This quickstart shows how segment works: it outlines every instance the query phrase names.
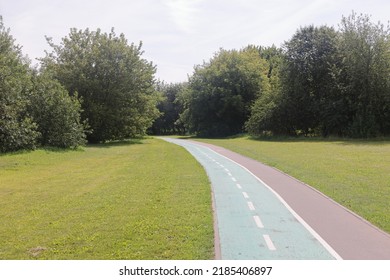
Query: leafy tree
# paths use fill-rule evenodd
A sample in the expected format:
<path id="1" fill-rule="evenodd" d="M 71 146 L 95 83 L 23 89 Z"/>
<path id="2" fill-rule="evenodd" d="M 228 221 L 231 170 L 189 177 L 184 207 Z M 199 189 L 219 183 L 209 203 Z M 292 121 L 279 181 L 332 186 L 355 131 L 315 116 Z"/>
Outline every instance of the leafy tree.
<path id="1" fill-rule="evenodd" d="M 156 105 L 157 101 L 157 95 L 153 87 L 154 81 L 155 67 L 149 62 L 142 58 L 141 44 L 137 46 L 133 44 L 129 45 L 123 34 L 117 36 L 113 29 L 109 34 L 102 33 L 100 29 L 96 31 L 71 29 L 69 36 L 62 39 L 61 45 L 55 45 L 49 37 L 48 42 L 53 51 L 42 60 L 44 68 L 52 73 L 54 77 L 64 85 L 71 95 L 76 96 L 76 92 L 83 99 L 82 108 L 82 120 L 87 120 L 93 132 L 88 136 L 88 140 L 95 142 L 121 139 L 145 134 L 146 130 L 159 115 Z"/>
<path id="2" fill-rule="evenodd" d="M 283 60 L 280 69 L 280 88 L 275 87 L 268 93 L 262 95 L 254 104 L 251 117 L 246 126 L 249 132 L 256 135 L 269 131 L 273 133 L 328 135 L 333 134 L 341 136 L 366 137 L 381 135 L 388 135 L 390 131 L 390 38 L 389 27 L 385 28 L 381 23 L 375 24 L 371 22 L 370 17 L 353 13 L 350 17 L 343 17 L 339 32 L 326 26 L 318 27 L 310 26 L 302 28 L 295 33 L 291 40 L 284 45 Z"/>
<path id="3" fill-rule="evenodd" d="M 188 89 L 182 96 L 184 112 L 181 115 L 181 119 L 186 125 L 190 133 L 194 133 L 204 136 L 223 136 L 230 135 L 242 132 L 245 121 L 249 118 L 252 103 L 268 86 L 266 78 L 268 66 L 266 61 L 261 58 L 257 50 L 249 48 L 239 51 L 234 50 L 228 51 L 222 49 L 208 62 L 196 67 L 193 75 L 190 77 Z"/>
<path id="4" fill-rule="evenodd" d="M 162 113 L 160 117 L 155 120 L 151 129 L 151 132 L 156 135 L 183 134 L 185 133 L 185 129 L 183 125 L 179 120 L 180 114 L 183 109 L 180 102 L 179 103 L 180 97 L 187 84 L 183 83 L 177 83 L 171 84 L 159 83 L 157 86 L 157 90 L 162 94 L 162 98 L 158 104 L 157 107 L 161 113 Z"/>
<path id="5" fill-rule="evenodd" d="M 282 71 L 283 95 L 283 99 L 285 103 L 284 108 L 288 114 L 290 122 L 296 132 L 300 131 L 305 134 L 316 133 L 317 128 L 322 128 L 321 132 L 325 135 L 329 133 L 329 125 L 322 125 L 329 122 L 327 117 L 338 113 L 328 105 L 334 101 L 333 95 L 337 94 L 334 84 L 334 77 L 331 70 L 339 61 L 337 46 L 337 41 L 338 37 L 337 33 L 333 28 L 324 26 L 319 27 L 309 26 L 300 29 L 296 33 L 285 45 L 285 56 L 286 62 Z"/>
<path id="6" fill-rule="evenodd" d="M 26 112 L 26 107 L 28 104 L 26 96 L 30 90 L 31 86 L 28 63 L 27 59 L 23 57 L 19 46 L 15 45 L 14 40 L 10 34 L 9 30 L 5 28 L 1 16 L 0 19 L 0 152 L 13 151 L 20 149 L 31 149 L 35 147 L 37 138 L 39 135 L 36 130 L 36 126 L 30 117 Z"/>
<path id="7" fill-rule="evenodd" d="M 282 50 L 274 46 L 270 47 L 256 47 L 261 57 L 267 61 L 269 66 L 267 73 L 267 78 L 269 86 L 267 90 L 263 91 L 263 94 L 256 99 L 251 109 L 251 116 L 245 124 L 246 131 L 255 136 L 258 136 L 271 133 L 274 134 L 287 134 L 292 133 L 287 121 L 288 117 L 283 115 L 282 105 L 283 101 L 281 91 L 280 73 L 284 60 L 284 56 Z"/>
<path id="8" fill-rule="evenodd" d="M 390 130 L 390 27 L 385 28 L 382 23 L 373 24 L 369 16 L 353 13 L 348 17 L 343 17 L 341 24 L 341 38 L 340 47 L 343 56 L 341 72 L 339 76 L 339 85 L 343 90 L 348 107 L 347 116 L 349 123 L 345 127 L 344 133 L 350 136 L 357 137 L 366 137 L 389 134 Z"/>
<path id="9" fill-rule="evenodd" d="M 342 57 L 339 48 L 339 33 L 332 28 L 325 26 L 318 27 L 308 26 L 299 29 L 289 41 L 284 44 L 283 51 L 278 53 L 271 49 L 263 53 L 264 57 L 277 61 L 273 81 L 270 81 L 272 90 L 257 100 L 252 109 L 252 115 L 247 124 L 248 131 L 254 135 L 260 135 L 266 133 L 296 135 L 296 134 L 313 135 L 321 134 L 325 136 L 332 134 L 341 134 L 347 122 L 347 117 L 345 116 L 346 102 L 342 91 L 339 86 L 339 82 Z"/>
<path id="10" fill-rule="evenodd" d="M 33 89 L 29 97 L 29 103 L 28 110 L 37 124 L 37 129 L 40 134 L 39 141 L 41 145 L 58 147 L 63 148 L 75 148 L 86 143 L 86 124 L 80 122 L 81 106 L 77 96 L 71 97 L 62 85 L 58 81 L 54 80 L 46 74 L 42 74 L 33 76 Z"/>
<path id="11" fill-rule="evenodd" d="M 252 113 L 249 119 L 245 124 L 245 127 L 249 134 L 256 136 L 266 135 L 272 133 L 273 135 L 278 134 L 287 134 L 289 130 L 285 127 L 285 123 L 279 121 L 278 114 L 280 112 L 280 108 L 278 105 L 281 103 L 280 98 L 280 93 L 276 91 L 264 93 L 261 97 L 257 99 L 253 105 L 252 109 Z"/>

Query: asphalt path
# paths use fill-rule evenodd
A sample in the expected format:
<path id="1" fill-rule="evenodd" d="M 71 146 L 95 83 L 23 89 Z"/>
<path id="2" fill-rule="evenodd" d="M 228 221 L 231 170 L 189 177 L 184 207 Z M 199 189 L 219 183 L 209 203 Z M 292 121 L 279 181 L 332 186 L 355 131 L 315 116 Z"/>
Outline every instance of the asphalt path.
<path id="1" fill-rule="evenodd" d="M 380 230 L 371 224 L 311 187 L 273 168 L 223 148 L 209 144 L 186 140 L 167 138 L 162 139 L 184 147 L 197 159 L 207 172 L 212 188 L 215 227 L 216 259 L 283 259 L 323 260 L 330 259 L 390 259 L 390 235 Z"/>

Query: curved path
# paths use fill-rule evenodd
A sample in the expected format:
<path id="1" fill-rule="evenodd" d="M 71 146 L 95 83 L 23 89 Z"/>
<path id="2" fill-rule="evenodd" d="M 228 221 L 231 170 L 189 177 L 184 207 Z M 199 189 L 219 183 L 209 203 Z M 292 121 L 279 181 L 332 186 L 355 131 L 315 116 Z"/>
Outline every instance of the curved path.
<path id="1" fill-rule="evenodd" d="M 390 236 L 314 189 L 275 169 L 238 154 L 217 146 L 193 141 L 167 138 L 161 138 L 167 141 L 184 147 L 202 164 L 206 171 L 212 184 L 216 238 L 216 257 L 222 259 L 373 259 L 390 259 Z"/>

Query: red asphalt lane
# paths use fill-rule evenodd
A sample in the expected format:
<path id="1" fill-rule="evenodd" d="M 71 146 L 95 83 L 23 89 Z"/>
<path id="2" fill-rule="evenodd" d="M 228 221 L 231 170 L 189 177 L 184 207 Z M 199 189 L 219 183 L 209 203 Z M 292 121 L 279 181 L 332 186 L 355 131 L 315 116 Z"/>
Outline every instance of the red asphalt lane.
<path id="1" fill-rule="evenodd" d="M 199 145 L 205 146 L 245 167 L 269 186 L 282 197 L 295 212 L 321 236 L 343 259 L 350 260 L 390 260 L 390 235 L 376 227 L 364 219 L 313 188 L 282 172 L 274 168 L 221 147 L 196 141 L 191 141 Z"/>

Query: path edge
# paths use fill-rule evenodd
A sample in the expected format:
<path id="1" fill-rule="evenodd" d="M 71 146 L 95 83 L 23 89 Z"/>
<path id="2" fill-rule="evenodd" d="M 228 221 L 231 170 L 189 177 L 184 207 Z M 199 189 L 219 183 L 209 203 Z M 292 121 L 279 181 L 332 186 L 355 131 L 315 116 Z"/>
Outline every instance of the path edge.
<path id="1" fill-rule="evenodd" d="M 242 168 L 250 174 L 257 180 L 272 192 L 280 201 L 290 212 L 313 236 L 313 237 L 317 239 L 324 248 L 337 260 L 343 260 L 343 259 L 330 244 L 323 239 L 300 215 L 294 211 L 290 205 L 271 187 L 262 180 L 247 168 L 241 164 L 223 155 L 209 147 L 198 143 L 203 143 L 201 142 L 189 140 L 194 144 L 204 147 L 208 149 L 214 153 L 219 155 L 236 164 Z M 319 193 L 329 199 L 330 199 L 320 192 L 316 190 Z M 300 181 L 293 177 L 288 175 L 290 177 L 300 182 Z M 315 190 L 315 189 L 309 185 L 305 184 L 307 186 Z M 280 171 L 276 167 L 275 170 Z M 283 173 L 285 172 L 280 172 Z"/>

